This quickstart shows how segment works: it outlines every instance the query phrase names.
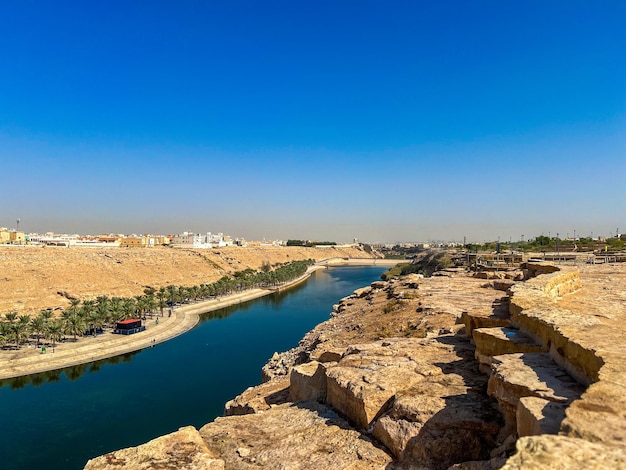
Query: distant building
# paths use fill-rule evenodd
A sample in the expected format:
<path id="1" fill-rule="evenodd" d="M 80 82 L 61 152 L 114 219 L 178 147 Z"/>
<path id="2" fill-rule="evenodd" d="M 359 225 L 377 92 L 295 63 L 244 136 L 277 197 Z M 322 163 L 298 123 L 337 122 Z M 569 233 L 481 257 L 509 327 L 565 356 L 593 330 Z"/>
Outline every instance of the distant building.
<path id="1" fill-rule="evenodd" d="M 123 237 L 120 241 L 120 247 L 131 248 L 143 248 L 147 246 L 147 241 L 145 237 Z"/>
<path id="2" fill-rule="evenodd" d="M 170 240 L 167 236 L 153 235 L 142 235 L 144 236 L 124 237 L 120 239 L 119 246 L 124 247 L 129 247 L 148 248 L 160 245 L 170 245 Z"/>
<path id="3" fill-rule="evenodd" d="M 221 233 L 215 234 L 208 232 L 205 234 L 197 234 L 189 231 L 173 237 L 172 244 L 174 247 L 183 248 L 208 249 L 218 247 L 232 246 L 234 244 L 232 238 L 229 236 L 225 236 Z"/>
<path id="4" fill-rule="evenodd" d="M 0 228 L 0 244 L 25 245 L 27 242 L 27 236 L 22 232 L 14 230 L 9 230 L 5 228 Z"/>

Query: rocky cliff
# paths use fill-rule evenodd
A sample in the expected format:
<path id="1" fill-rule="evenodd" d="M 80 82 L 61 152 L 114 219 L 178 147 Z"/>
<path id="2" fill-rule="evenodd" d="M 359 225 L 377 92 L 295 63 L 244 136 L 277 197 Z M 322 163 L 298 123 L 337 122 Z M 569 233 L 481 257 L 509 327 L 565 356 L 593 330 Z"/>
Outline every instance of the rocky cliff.
<path id="1" fill-rule="evenodd" d="M 426 279 L 414 274 L 387 282 L 376 282 L 341 300 L 334 308 L 330 319 L 309 332 L 295 349 L 274 356 L 263 369 L 263 384 L 249 389 L 225 405 L 225 415 L 197 431 L 187 428 L 137 448 L 111 453 L 90 461 L 85 468 L 165 468 L 175 453 L 178 468 L 290 468 L 368 469 L 619 468 L 626 465 L 626 390 L 624 382 L 626 338 L 617 325 L 626 318 L 624 282 L 626 269 L 615 267 L 591 267 L 580 270 L 557 268 L 541 264 L 530 264 L 515 272 L 490 274 L 491 281 L 452 269 Z M 186 461 L 180 452 L 189 444 L 189 455 Z"/>

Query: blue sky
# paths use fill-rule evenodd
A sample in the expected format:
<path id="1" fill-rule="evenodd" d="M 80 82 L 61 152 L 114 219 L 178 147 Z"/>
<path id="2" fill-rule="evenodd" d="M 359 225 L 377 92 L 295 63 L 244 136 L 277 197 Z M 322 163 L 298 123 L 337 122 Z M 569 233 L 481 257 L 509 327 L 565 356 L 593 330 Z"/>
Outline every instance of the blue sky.
<path id="1" fill-rule="evenodd" d="M 377 241 L 517 239 L 546 233 L 607 234 L 626 225 L 626 3 L 620 1 L 427 2 L 413 1 L 123 2 L 0 1 L 0 174 L 3 190 L 0 199 L 0 226 L 14 227 L 19 216 L 21 230 L 89 233 L 219 231 L 248 238 L 304 238 Z"/>

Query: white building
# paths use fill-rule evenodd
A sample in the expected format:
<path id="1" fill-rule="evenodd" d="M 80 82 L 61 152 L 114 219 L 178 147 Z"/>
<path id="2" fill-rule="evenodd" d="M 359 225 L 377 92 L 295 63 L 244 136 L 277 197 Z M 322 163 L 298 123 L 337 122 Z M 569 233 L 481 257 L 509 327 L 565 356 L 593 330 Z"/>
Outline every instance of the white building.
<path id="1" fill-rule="evenodd" d="M 177 247 L 184 248 L 207 249 L 218 247 L 232 246 L 233 244 L 231 237 L 225 236 L 221 233 L 215 234 L 208 232 L 205 234 L 195 234 L 192 232 L 182 232 L 184 233 L 174 237 L 173 241 L 173 245 Z"/>

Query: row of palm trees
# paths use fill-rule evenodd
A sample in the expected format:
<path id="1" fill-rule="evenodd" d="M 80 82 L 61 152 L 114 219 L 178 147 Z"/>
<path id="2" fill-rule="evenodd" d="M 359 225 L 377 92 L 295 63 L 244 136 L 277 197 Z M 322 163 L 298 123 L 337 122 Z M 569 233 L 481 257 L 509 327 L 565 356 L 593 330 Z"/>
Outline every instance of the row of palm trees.
<path id="1" fill-rule="evenodd" d="M 0 323 L 0 348 L 12 345 L 19 349 L 24 342 L 33 337 L 38 348 L 42 339 L 51 341 L 53 347 L 67 335 L 76 340 L 78 336 L 89 334 L 95 335 L 108 327 L 112 327 L 118 322 L 132 317 L 151 318 L 158 313 L 163 317 L 166 308 L 185 303 L 194 302 L 227 295 L 253 288 L 270 288 L 290 281 L 304 274 L 308 267 L 315 262 L 311 259 L 275 265 L 274 270 L 266 263 L 259 272 L 249 269 L 237 272 L 232 276 L 225 276 L 212 283 L 187 287 L 171 285 L 157 289 L 149 288 L 144 289 L 144 294 L 129 298 L 100 296 L 93 300 L 70 299 L 70 307 L 62 311 L 61 316 L 55 317 L 51 310 L 43 309 L 34 318 L 26 314 L 20 315 L 16 312 L 6 313 Z"/>

